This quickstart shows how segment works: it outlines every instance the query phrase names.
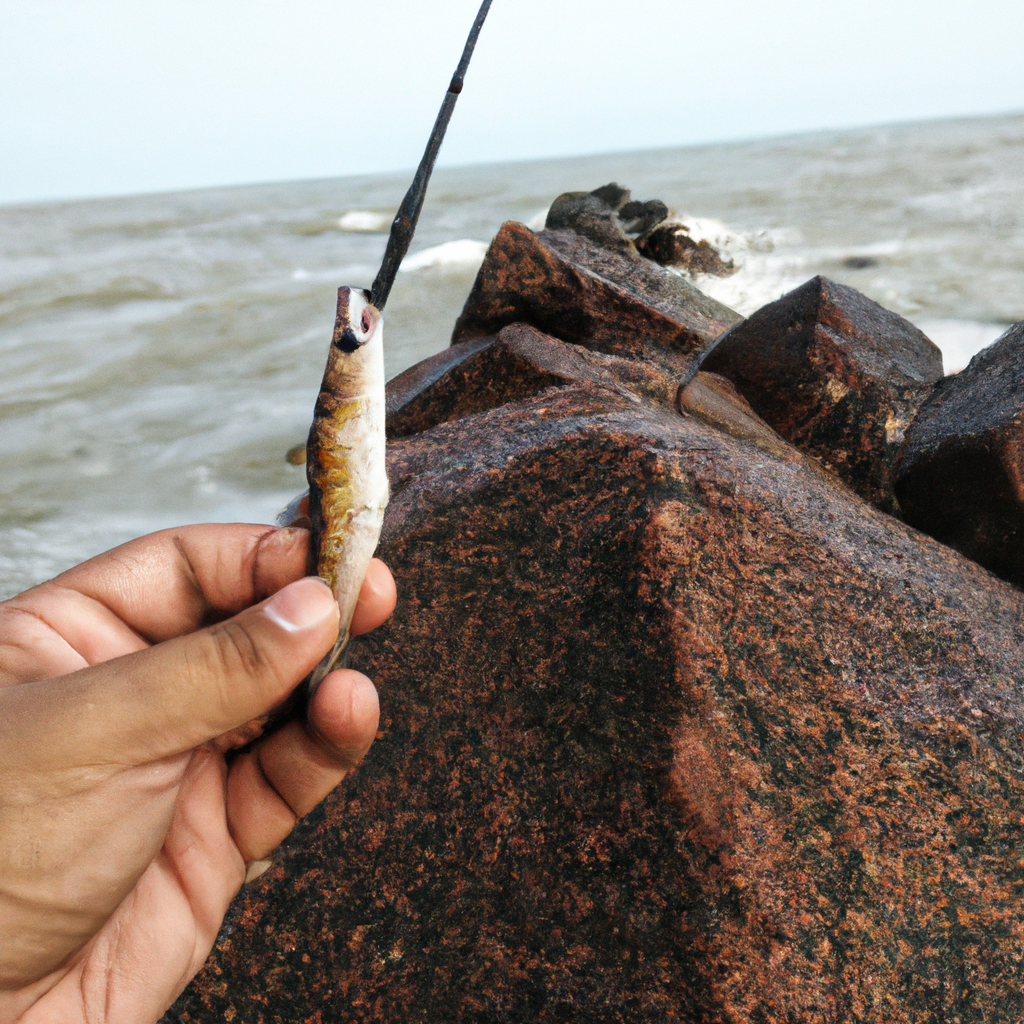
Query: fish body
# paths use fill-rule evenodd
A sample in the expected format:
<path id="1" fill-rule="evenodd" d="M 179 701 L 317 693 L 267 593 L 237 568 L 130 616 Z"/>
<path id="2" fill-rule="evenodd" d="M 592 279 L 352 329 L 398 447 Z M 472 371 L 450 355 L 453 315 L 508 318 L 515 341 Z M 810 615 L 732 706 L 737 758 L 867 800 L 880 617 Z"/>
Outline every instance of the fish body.
<path id="1" fill-rule="evenodd" d="M 385 392 L 382 313 L 402 262 L 408 251 L 422 209 L 431 174 L 492 0 L 483 0 L 450 83 L 419 167 L 396 215 L 380 269 L 370 291 L 346 287 L 339 288 L 335 330 L 307 444 L 306 459 L 312 539 L 310 569 L 329 583 L 341 609 L 341 627 L 336 645 L 312 673 L 308 686 L 309 695 L 338 663 L 347 644 L 352 617 L 366 572 L 378 541 L 389 496 L 385 454 Z M 299 513 L 297 505 L 285 514 Z"/>
<path id="2" fill-rule="evenodd" d="M 307 443 L 307 477 L 309 485 L 309 513 L 312 532 L 311 569 L 329 584 L 339 604 L 341 619 L 339 637 L 332 651 L 315 669 L 309 681 L 310 693 L 336 665 L 349 640 L 349 629 L 361 586 L 378 541 L 390 492 L 386 470 L 385 409 L 385 377 L 383 351 L 383 318 L 365 290 L 343 287 L 339 289 L 335 329 Z"/>

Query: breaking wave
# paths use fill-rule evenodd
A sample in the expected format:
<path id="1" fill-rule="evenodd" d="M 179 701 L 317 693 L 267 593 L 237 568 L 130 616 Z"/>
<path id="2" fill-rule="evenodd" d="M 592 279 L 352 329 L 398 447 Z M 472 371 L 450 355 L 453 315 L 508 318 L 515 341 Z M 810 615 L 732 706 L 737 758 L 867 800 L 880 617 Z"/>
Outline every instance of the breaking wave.
<path id="1" fill-rule="evenodd" d="M 469 239 L 461 239 L 432 247 L 406 258 L 400 268 L 402 272 L 413 272 L 429 268 L 446 266 L 477 267 L 482 263 L 488 248 L 487 243 Z"/>

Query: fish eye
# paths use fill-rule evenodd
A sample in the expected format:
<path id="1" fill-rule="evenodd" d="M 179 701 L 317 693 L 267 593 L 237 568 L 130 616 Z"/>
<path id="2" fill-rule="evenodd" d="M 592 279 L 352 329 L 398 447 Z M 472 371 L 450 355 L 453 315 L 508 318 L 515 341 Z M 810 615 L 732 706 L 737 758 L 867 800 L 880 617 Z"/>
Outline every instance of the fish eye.
<path id="1" fill-rule="evenodd" d="M 370 333 L 372 325 L 368 311 L 364 311 L 361 318 L 361 325 L 364 333 Z"/>

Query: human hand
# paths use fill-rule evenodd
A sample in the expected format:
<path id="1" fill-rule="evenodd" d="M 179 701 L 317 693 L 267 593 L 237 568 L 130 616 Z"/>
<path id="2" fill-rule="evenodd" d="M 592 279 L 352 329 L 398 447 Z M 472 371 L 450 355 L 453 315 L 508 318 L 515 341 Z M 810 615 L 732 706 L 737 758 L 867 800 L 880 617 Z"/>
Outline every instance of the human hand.
<path id="1" fill-rule="evenodd" d="M 0 605 L 0 1024 L 144 1024 L 156 1021 L 205 962 L 229 904 L 254 862 L 258 865 L 365 754 L 377 732 L 377 693 L 368 678 L 347 669 L 329 674 L 315 694 L 306 721 L 292 720 L 226 763 L 223 738 L 273 711 L 329 650 L 338 634 L 338 609 L 324 583 L 305 578 L 310 534 L 303 530 L 216 524 L 166 531 L 126 544 Z M 395 605 L 394 583 L 386 567 L 375 559 L 363 586 L 351 633 L 367 632 L 386 619 Z"/>

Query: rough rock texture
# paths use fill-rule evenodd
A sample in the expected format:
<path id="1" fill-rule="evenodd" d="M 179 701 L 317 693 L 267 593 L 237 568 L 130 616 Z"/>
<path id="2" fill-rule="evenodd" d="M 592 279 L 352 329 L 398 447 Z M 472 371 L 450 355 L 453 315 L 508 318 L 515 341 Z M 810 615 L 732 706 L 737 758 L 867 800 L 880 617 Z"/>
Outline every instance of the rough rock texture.
<path id="1" fill-rule="evenodd" d="M 514 322 L 526 322 L 562 340 L 625 357 L 642 358 L 683 369 L 695 352 L 741 319 L 740 315 L 702 294 L 682 278 L 638 255 L 600 244 L 571 230 L 533 232 L 517 222 L 506 222 L 493 241 L 453 334 L 453 344 L 492 334 Z"/>
<path id="2" fill-rule="evenodd" d="M 522 399 L 549 386 L 564 386 L 575 381 L 586 380 L 623 388 L 656 402 L 672 405 L 678 386 L 669 374 L 649 363 L 610 356 L 556 340 L 525 324 L 515 324 L 503 329 L 496 338 L 486 337 L 454 346 L 403 373 L 388 385 L 387 435 L 392 439 L 423 431 L 434 425 Z"/>
<path id="3" fill-rule="evenodd" d="M 907 436 L 896 466 L 896 492 L 905 519 L 1020 586 L 1024 584 L 1024 323 L 1015 325 L 994 344 L 977 355 L 963 372 L 941 381 L 919 413 Z"/>
<path id="4" fill-rule="evenodd" d="M 237 900 L 211 962 L 166 1018 L 167 1022 L 347 1022 L 722 1022 L 728 1024 L 791 1022 L 1006 1022 L 1024 1016 L 1024 693 L 1024 595 L 955 552 L 866 504 L 762 425 L 725 390 L 704 390 L 717 426 L 689 403 L 684 416 L 606 381 L 563 381 L 534 395 L 399 439 L 389 447 L 393 492 L 381 552 L 399 580 L 400 605 L 390 624 L 352 644 L 353 663 L 376 679 L 382 696 L 381 736 L 357 776 L 298 828 L 269 871 Z"/>
<path id="5" fill-rule="evenodd" d="M 794 445 L 814 456 L 868 501 L 889 512 L 895 509 L 891 467 L 910 422 L 942 373 L 941 353 L 918 328 L 850 288 L 817 276 L 779 300 L 760 309 L 730 333 L 704 363 L 704 368 L 731 379 L 759 415 Z"/>

